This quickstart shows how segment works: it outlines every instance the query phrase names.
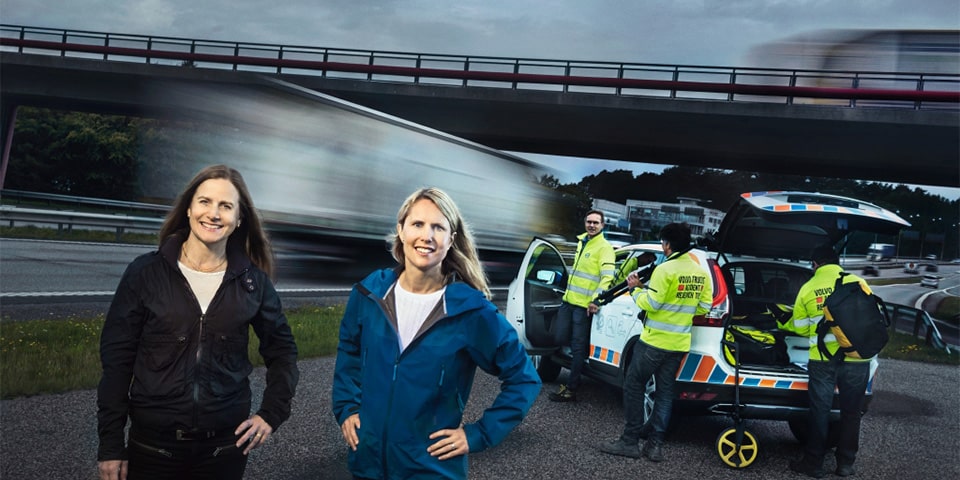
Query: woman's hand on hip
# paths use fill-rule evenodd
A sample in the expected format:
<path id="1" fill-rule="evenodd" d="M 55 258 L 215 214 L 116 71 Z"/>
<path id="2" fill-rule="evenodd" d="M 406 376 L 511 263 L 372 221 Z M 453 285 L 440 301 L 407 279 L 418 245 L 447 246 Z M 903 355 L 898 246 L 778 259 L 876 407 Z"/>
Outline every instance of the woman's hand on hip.
<path id="1" fill-rule="evenodd" d="M 448 429 L 440 430 L 431 434 L 429 438 L 437 441 L 428 447 L 428 453 L 440 460 L 445 460 L 469 453 L 469 447 L 462 424 L 458 429 Z"/>
<path id="2" fill-rule="evenodd" d="M 247 445 L 243 452 L 245 456 L 252 450 L 264 444 L 272 433 L 273 429 L 263 418 L 258 415 L 254 415 L 239 425 L 234 434 L 240 436 L 236 444 L 237 448 L 241 448 L 245 442 Z"/>
<path id="3" fill-rule="evenodd" d="M 128 460 L 107 460 L 98 462 L 99 480 L 127 480 Z"/>

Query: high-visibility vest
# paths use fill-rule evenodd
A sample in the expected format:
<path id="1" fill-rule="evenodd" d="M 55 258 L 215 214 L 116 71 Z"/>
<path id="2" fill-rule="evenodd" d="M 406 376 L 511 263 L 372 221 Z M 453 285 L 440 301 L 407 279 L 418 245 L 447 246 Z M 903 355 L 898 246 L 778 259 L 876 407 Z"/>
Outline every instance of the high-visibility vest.
<path id="1" fill-rule="evenodd" d="M 783 324 L 779 325 L 781 329 L 796 333 L 809 339 L 809 361 L 827 361 L 819 350 L 817 343 L 817 327 L 823 318 L 823 305 L 826 299 L 833 291 L 839 274 L 843 271 L 841 266 L 834 264 L 827 264 L 817 268 L 812 278 L 802 285 L 798 293 L 790 320 Z M 824 342 L 827 349 L 831 354 L 835 354 L 839 347 L 836 337 L 831 333 L 827 333 L 824 337 Z M 873 293 L 862 278 L 852 274 L 844 275 L 843 283 L 860 282 L 864 285 L 866 293 Z M 859 359 L 847 356 L 843 361 L 869 361 L 870 359 Z"/>
<path id="2" fill-rule="evenodd" d="M 690 350 L 693 316 L 707 314 L 712 306 L 712 282 L 709 274 L 690 253 L 675 252 L 665 261 L 657 266 L 645 288 L 634 289 L 632 295 L 637 305 L 646 312 L 641 340 L 654 347 L 664 350 L 686 352 Z"/>
<path id="3" fill-rule="evenodd" d="M 615 256 L 613 248 L 601 233 L 591 238 L 585 233 L 578 237 L 578 245 L 573 267 L 563 299 L 567 303 L 585 308 L 596 299 L 598 295 L 611 286 L 615 272 Z"/>

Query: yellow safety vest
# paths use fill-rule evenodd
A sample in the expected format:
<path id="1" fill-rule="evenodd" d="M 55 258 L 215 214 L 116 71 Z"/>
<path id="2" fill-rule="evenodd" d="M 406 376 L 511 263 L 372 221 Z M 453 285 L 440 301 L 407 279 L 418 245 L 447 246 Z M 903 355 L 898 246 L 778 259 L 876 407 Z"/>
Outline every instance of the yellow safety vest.
<path id="1" fill-rule="evenodd" d="M 694 315 L 704 315 L 710 311 L 713 297 L 711 277 L 690 253 L 675 252 L 664 262 L 656 267 L 646 288 L 633 289 L 632 295 L 637 305 L 647 313 L 641 340 L 650 345 L 663 350 L 688 352 L 690 350 L 693 319 Z"/>
<path id="2" fill-rule="evenodd" d="M 598 295 L 611 286 L 615 271 L 615 255 L 612 247 L 601 233 L 588 240 L 588 234 L 584 233 L 578 237 L 578 245 L 572 272 L 568 282 L 566 291 L 563 297 L 563 301 L 578 306 L 586 308 Z"/>
<path id="3" fill-rule="evenodd" d="M 781 329 L 796 333 L 809 338 L 809 361 L 828 361 L 821 353 L 817 344 L 817 327 L 823 318 L 823 305 L 827 297 L 832 294 L 838 277 L 843 270 L 841 266 L 834 264 L 821 265 L 814 273 L 814 276 L 803 285 L 799 290 L 790 320 L 784 324 L 778 325 Z M 827 333 L 824 338 L 825 345 L 830 354 L 835 354 L 839 347 L 836 337 L 831 333 Z M 847 274 L 842 283 L 861 282 L 868 293 L 872 293 L 862 278 L 852 274 Z M 844 361 L 868 361 L 871 359 L 859 359 L 847 356 Z"/>

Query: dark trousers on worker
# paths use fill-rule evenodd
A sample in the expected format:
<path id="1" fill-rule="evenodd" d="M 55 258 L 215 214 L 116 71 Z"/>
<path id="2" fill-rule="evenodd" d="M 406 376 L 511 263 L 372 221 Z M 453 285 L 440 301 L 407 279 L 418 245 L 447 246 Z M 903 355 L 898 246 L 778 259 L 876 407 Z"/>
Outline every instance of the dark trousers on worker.
<path id="1" fill-rule="evenodd" d="M 132 426 L 128 446 L 128 455 L 129 461 L 128 480 L 201 480 L 238 480 L 243 477 L 248 457 L 242 454 L 242 449 L 235 446 L 239 437 L 234 435 L 232 429 L 222 432 L 180 432 L 164 432 L 146 431 Z"/>
<path id="2" fill-rule="evenodd" d="M 664 350 L 649 345 L 642 341 L 638 341 L 633 348 L 633 353 L 623 386 L 624 398 L 625 426 L 621 439 L 628 445 L 637 444 L 642 436 L 657 444 L 663 442 L 670 419 L 675 392 L 676 373 L 686 352 Z M 654 406 L 647 426 L 644 420 L 646 386 L 652 375 L 655 380 Z"/>
<path id="3" fill-rule="evenodd" d="M 810 361 L 808 365 L 809 382 L 808 387 L 810 406 L 809 427 L 804 460 L 820 466 L 828 449 L 827 441 L 830 411 L 833 403 L 835 388 L 839 393 L 840 423 L 836 457 L 838 465 L 853 465 L 858 450 L 860 426 L 862 414 L 861 409 L 869 377 L 869 362 L 850 362 Z"/>
<path id="4" fill-rule="evenodd" d="M 571 363 L 569 379 L 566 385 L 568 389 L 575 391 L 579 387 L 584 363 L 587 358 L 590 338 L 591 320 L 586 309 L 563 301 L 557 313 L 557 326 L 555 342 L 559 345 L 569 345 L 571 349 Z"/>

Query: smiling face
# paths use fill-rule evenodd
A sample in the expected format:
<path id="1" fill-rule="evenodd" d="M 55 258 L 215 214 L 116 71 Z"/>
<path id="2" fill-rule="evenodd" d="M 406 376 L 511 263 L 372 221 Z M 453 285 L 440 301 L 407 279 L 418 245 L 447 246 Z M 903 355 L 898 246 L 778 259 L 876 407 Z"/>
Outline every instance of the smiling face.
<path id="1" fill-rule="evenodd" d="M 416 269 L 426 274 L 435 275 L 441 275 L 441 265 L 453 241 L 453 234 L 449 222 L 438 207 L 430 199 L 422 198 L 413 204 L 402 224 L 398 224 L 397 229 L 399 238 L 403 244 L 404 261 L 406 270 Z"/>
<path id="2" fill-rule="evenodd" d="M 587 233 L 589 237 L 593 237 L 600 233 L 603 228 L 603 219 L 599 214 L 593 213 L 585 216 L 585 228 Z"/>
<path id="3" fill-rule="evenodd" d="M 205 181 L 199 185 L 193 196 L 190 206 L 187 211 L 192 236 L 210 246 L 226 241 L 239 224 L 239 192 L 229 180 L 220 178 L 214 178 Z"/>

